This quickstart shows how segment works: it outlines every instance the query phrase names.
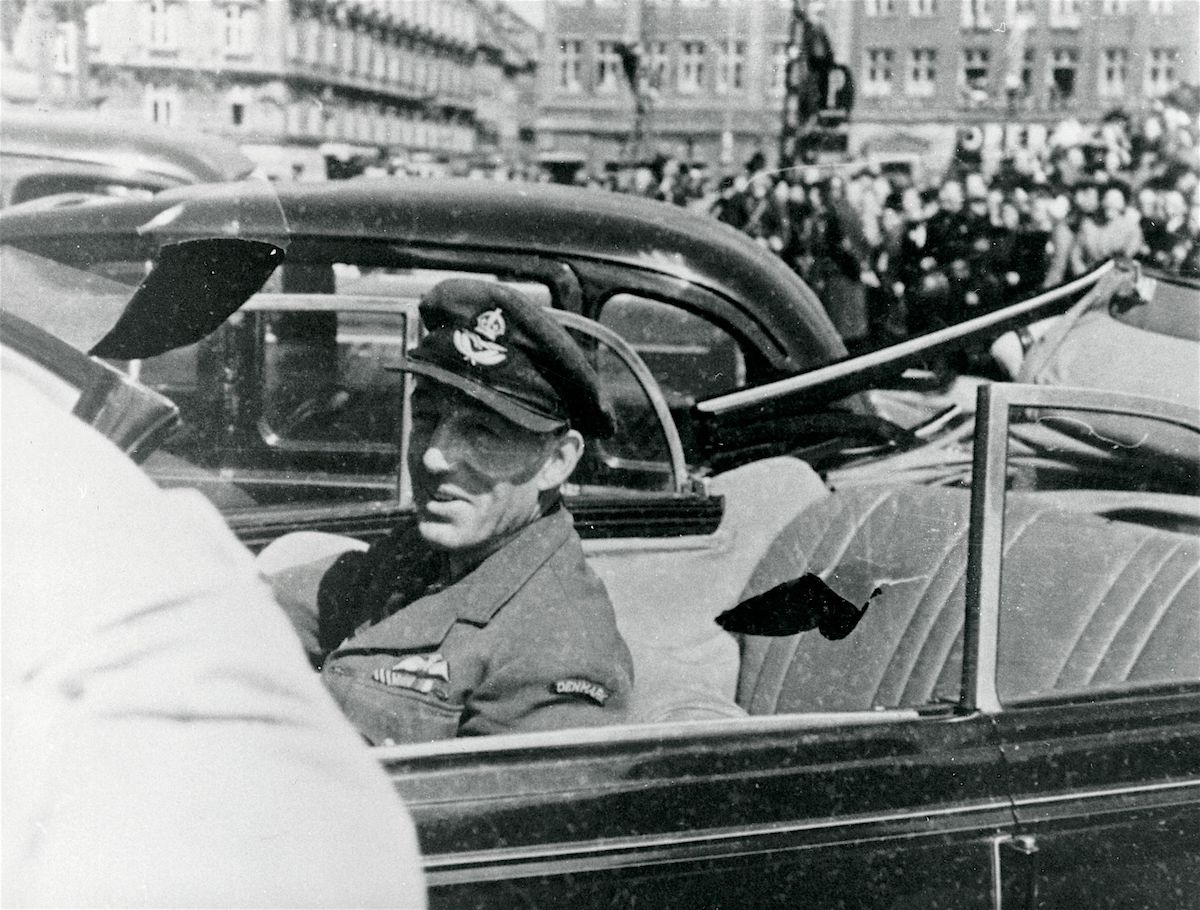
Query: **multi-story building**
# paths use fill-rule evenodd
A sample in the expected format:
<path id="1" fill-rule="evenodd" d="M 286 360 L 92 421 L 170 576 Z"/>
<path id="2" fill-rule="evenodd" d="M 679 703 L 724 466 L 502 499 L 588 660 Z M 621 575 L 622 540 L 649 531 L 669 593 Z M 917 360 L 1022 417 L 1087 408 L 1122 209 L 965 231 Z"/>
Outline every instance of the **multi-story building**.
<path id="1" fill-rule="evenodd" d="M 25 104 L 39 103 L 71 108 L 86 107 L 89 101 L 89 89 L 84 42 L 86 10 L 93 0 L 0 0 L 0 86 L 4 100 Z"/>
<path id="2" fill-rule="evenodd" d="M 593 169 L 658 153 L 710 164 L 739 165 L 758 150 L 772 151 L 777 141 L 783 104 L 785 56 L 791 10 L 791 0 L 629 0 L 553 0 L 547 5 L 541 74 L 541 112 L 538 129 L 542 160 L 575 161 Z M 639 45 L 648 91 L 640 123 L 635 96 L 623 70 L 619 45 Z M 850 8 L 835 6 L 832 12 L 840 16 Z"/>
<path id="3" fill-rule="evenodd" d="M 1199 0 L 807 0 L 809 14 L 823 18 L 838 60 L 853 72 L 858 94 L 850 134 L 851 153 L 893 153 L 901 149 L 938 159 L 951 155 L 958 129 L 973 125 L 989 144 L 1010 140 L 1016 127 L 1037 133 L 1069 115 L 1088 122 L 1117 107 L 1133 113 L 1176 85 L 1197 82 Z M 541 78 L 543 107 L 538 129 L 543 157 L 573 160 L 594 168 L 638 155 L 637 138 L 656 151 L 713 164 L 740 165 L 758 148 L 771 158 L 777 147 L 782 115 L 785 54 L 792 3 L 786 0 L 554 0 L 548 6 Z M 618 44 L 638 42 L 655 91 L 638 137 L 634 96 L 622 71 Z"/>
<path id="4" fill-rule="evenodd" d="M 536 68 L 536 44 L 517 40 L 519 20 L 496 12 L 491 0 L 80 0 L 74 9 L 80 54 L 88 83 L 80 102 L 103 113 L 223 133 L 244 146 L 272 156 L 285 172 L 305 161 L 320 166 L 323 153 L 337 157 L 471 161 L 481 143 L 491 155 L 519 155 L 519 141 L 532 142 L 525 123 L 510 124 Z M 50 7 L 69 6 L 62 0 L 4 0 L 3 5 L 44 30 L 67 15 Z M 486 86 L 481 119 L 479 87 Z M 70 33 L 70 23 L 52 26 Z"/>
<path id="5" fill-rule="evenodd" d="M 540 54 L 540 33 L 519 15 L 501 3 L 490 7 L 482 6 L 475 69 L 475 112 L 478 124 L 477 157 L 483 165 L 524 170 L 533 167 L 537 109 L 537 73 Z"/>
<path id="6" fill-rule="evenodd" d="M 1070 116 L 1088 124 L 1117 109 L 1136 115 L 1182 83 L 1196 84 L 1200 70 L 1197 36 L 1200 31 L 1200 0 L 867 0 L 857 4 L 848 39 L 854 55 L 847 61 L 857 74 L 858 100 L 854 113 L 857 146 L 868 150 L 906 143 L 942 158 L 953 152 L 955 131 L 969 136 L 968 142 L 996 155 L 1018 144 L 1040 144 L 1057 123 Z"/>

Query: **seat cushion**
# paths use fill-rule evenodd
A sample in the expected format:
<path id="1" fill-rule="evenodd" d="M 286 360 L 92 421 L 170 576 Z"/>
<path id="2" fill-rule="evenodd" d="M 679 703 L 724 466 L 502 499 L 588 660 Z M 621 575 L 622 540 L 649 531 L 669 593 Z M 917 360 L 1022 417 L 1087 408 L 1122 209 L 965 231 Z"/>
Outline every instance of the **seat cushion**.
<path id="1" fill-rule="evenodd" d="M 712 620 L 738 603 L 738 597 L 773 540 L 812 503 L 830 494 L 812 468 L 795 458 L 781 457 L 756 462 L 714 477 L 709 490 L 725 499 L 721 525 L 714 535 L 682 540 L 633 539 L 624 541 L 584 541 L 589 564 L 603 580 L 615 608 L 619 630 L 629 646 L 634 662 L 634 685 L 631 714 L 639 722 L 712 719 L 744 714 L 734 700 L 739 670 L 738 642 Z"/>
<path id="2" fill-rule="evenodd" d="M 845 639 L 830 642 L 814 631 L 780 638 L 743 636 L 737 701 L 752 714 L 868 710 L 875 707 L 915 707 L 937 699 L 958 699 L 961 672 L 969 500 L 968 491 L 917 487 L 865 487 L 837 492 L 809 507 L 776 538 L 743 591 L 742 601 L 807 571 L 816 573 L 848 601 L 871 604 L 857 628 Z M 1049 507 L 1032 495 L 1013 494 L 1007 504 L 998 687 L 1005 697 L 1134 681 L 1200 678 L 1200 604 L 1196 573 L 1200 559 L 1195 538 Z"/>

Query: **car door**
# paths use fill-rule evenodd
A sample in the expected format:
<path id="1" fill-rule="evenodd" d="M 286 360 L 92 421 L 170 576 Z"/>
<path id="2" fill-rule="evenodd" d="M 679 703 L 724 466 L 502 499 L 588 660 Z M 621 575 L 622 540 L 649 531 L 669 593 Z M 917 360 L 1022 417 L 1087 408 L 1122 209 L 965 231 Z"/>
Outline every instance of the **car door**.
<path id="1" fill-rule="evenodd" d="M 747 571 L 747 592 L 811 571 L 845 591 L 857 572 L 866 591 L 885 586 L 853 632 L 836 642 L 809 632 L 770 637 L 746 634 L 733 649 L 738 675 L 736 702 L 684 719 L 376 749 L 418 825 L 432 906 L 459 907 L 1004 907 L 1001 853 L 1017 834 L 993 718 L 976 707 L 980 636 L 962 637 L 967 570 L 967 493 L 906 488 L 818 494 L 765 543 Z M 752 469 L 746 490 L 727 484 L 725 517 L 715 532 L 673 542 L 670 557 L 650 568 L 630 552 L 616 553 L 611 571 L 633 580 L 612 591 L 619 623 L 635 657 L 635 703 L 652 688 L 684 687 L 684 667 L 706 680 L 720 671 L 719 649 L 697 644 L 666 675 L 655 671 L 680 642 L 725 635 L 709 618 L 726 605 L 707 603 L 714 580 L 734 571 L 757 527 L 796 493 L 785 481 L 788 464 L 776 458 Z M 621 622 L 629 610 L 671 615 L 664 642 L 639 641 L 637 627 Z M 878 521 L 884 499 L 896 500 L 891 521 Z M 589 547 L 589 561 L 603 573 L 602 551 Z M 752 490 L 760 496 L 749 509 L 737 499 Z"/>
<path id="2" fill-rule="evenodd" d="M 1014 799 L 1017 828 L 999 857 L 1008 907 L 1195 907 L 1200 899 L 1200 507 L 1197 492 L 1200 417 L 1188 407 L 1117 393 L 1016 385 L 991 387 L 981 392 L 979 416 L 987 441 L 976 453 L 976 489 L 981 521 L 981 614 L 985 640 L 996 641 L 996 665 L 983 668 L 981 709 L 994 716 Z"/>
<path id="3" fill-rule="evenodd" d="M 993 843 L 1011 824 L 1011 813 L 998 781 L 998 756 L 988 723 L 970 718 L 928 718 L 909 710 L 840 715 L 796 715 L 515 736 L 376 750 L 417 822 L 432 907 L 830 907 L 859 908 L 932 906 L 984 908 L 991 905 Z"/>

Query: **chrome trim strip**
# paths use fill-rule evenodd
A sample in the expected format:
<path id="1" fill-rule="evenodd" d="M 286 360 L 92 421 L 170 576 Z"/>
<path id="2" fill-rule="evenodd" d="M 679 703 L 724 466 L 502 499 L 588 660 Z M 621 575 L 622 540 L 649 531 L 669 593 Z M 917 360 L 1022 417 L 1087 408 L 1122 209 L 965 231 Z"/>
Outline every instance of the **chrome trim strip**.
<path id="1" fill-rule="evenodd" d="M 676 849 L 719 844 L 749 838 L 786 835 L 844 827 L 853 828 L 892 822 L 905 822 L 960 815 L 1000 812 L 1007 814 L 1013 807 L 1008 801 L 994 801 L 963 806 L 950 806 L 927 810 L 884 813 L 790 823 L 765 824 L 682 834 L 659 834 L 612 839 L 597 843 L 582 842 L 468 852 L 429 857 L 424 860 L 424 869 L 429 873 L 477 870 L 542 862 L 565 863 L 577 860 L 669 848 Z M 1200 779 L 1138 786 L 1120 787 L 1074 794 L 1040 797 L 1019 801 L 1016 806 L 1125 795 L 1140 792 L 1152 792 L 1200 787 Z M 996 848 L 1007 836 L 993 837 L 991 843 Z"/>
<path id="2" fill-rule="evenodd" d="M 1056 794 L 1046 796 L 1019 798 L 1014 801 L 1014 806 L 1018 809 L 1024 806 L 1042 805 L 1088 799 L 1101 799 L 1140 793 L 1146 793 L 1195 788 L 1200 788 L 1200 777 L 1185 780 L 1161 782 L 1153 784 L 1135 785 Z"/>
<path id="3" fill-rule="evenodd" d="M 575 313 L 563 310 L 552 310 L 551 315 L 562 325 L 596 338 L 614 350 L 629 368 L 644 389 L 663 430 L 667 443 L 673 480 L 672 489 L 677 493 L 687 492 L 688 476 L 681 438 L 667 403 L 652 373 L 641 358 L 627 341 L 608 327 Z"/>
<path id="4" fill-rule="evenodd" d="M 926 723 L 959 722 L 965 718 L 923 718 L 916 709 L 891 709 L 875 711 L 788 714 L 712 720 L 679 721 L 521 733 L 498 734 L 485 737 L 467 737 L 426 743 L 371 747 L 371 754 L 380 762 L 400 762 L 457 755 L 469 755 L 485 759 L 490 755 L 507 755 L 520 752 L 534 754 L 549 749 L 580 746 L 645 743 L 659 746 L 666 742 L 683 742 L 706 736 L 742 740 L 751 735 L 779 732 L 792 732 L 798 735 L 838 726 L 867 726 L 922 721 Z"/>
<path id="5" fill-rule="evenodd" d="M 672 833 L 614 838 L 599 842 L 575 842 L 458 853 L 426 858 L 423 865 L 427 871 L 445 870 L 467 867 L 510 865 L 548 860 L 567 861 L 573 858 L 645 851 L 657 848 L 674 848 L 724 843 L 745 838 L 784 835 L 843 827 L 859 827 L 887 822 L 915 821 L 968 813 L 1011 812 L 1011 803 L 1002 800 L 963 806 L 952 806 L 929 810 L 871 814 L 801 822 L 765 824 L 678 834 Z"/>
<path id="6" fill-rule="evenodd" d="M 1050 303 L 1092 286 L 1115 268 L 1114 262 L 1110 261 L 1091 272 L 1057 288 L 1052 289 L 1023 302 L 902 342 L 884 349 L 833 363 L 804 373 L 708 399 L 695 405 L 697 411 L 718 415 L 744 406 L 763 403 L 872 368 L 888 364 L 954 339 L 1037 310 Z"/>
<path id="7" fill-rule="evenodd" d="M 1009 410 L 1003 396 L 995 394 L 995 386 L 986 383 L 977 390 L 977 401 L 966 577 L 962 692 L 966 707 L 993 715 L 1001 711 L 996 685 L 998 626 L 1001 581 Z"/>

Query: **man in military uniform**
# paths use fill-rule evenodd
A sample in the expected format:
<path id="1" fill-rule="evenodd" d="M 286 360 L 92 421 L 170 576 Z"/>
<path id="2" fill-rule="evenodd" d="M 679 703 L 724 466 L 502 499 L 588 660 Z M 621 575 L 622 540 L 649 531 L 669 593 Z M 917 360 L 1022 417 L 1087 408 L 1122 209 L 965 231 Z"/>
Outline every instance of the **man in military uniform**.
<path id="1" fill-rule="evenodd" d="M 408 460 L 416 508 L 416 523 L 402 522 L 388 537 L 365 552 L 343 554 L 322 577 L 318 592 L 318 636 L 324 681 L 352 722 L 374 744 L 427 741 L 446 737 L 606 724 L 623 720 L 632 684 L 632 663 L 603 584 L 590 569 L 559 492 L 583 453 L 585 435 L 602 438 L 613 433 L 612 419 L 601 402 L 596 374 L 568 334 L 542 309 L 517 292 L 494 283 L 456 279 L 438 284 L 421 303 L 421 318 L 429 333 L 398 368 L 416 375 Z"/>

